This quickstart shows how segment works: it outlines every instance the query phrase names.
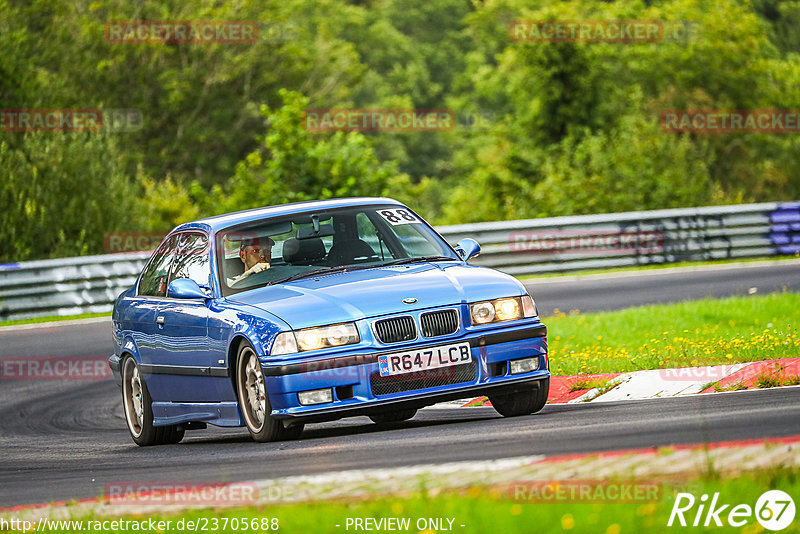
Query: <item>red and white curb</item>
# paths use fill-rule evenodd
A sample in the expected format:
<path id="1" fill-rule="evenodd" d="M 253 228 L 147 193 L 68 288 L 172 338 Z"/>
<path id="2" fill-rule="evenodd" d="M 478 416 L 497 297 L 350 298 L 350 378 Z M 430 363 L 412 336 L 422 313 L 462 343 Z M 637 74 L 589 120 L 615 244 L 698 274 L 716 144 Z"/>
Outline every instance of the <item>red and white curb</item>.
<path id="1" fill-rule="evenodd" d="M 713 366 L 648 370 L 625 373 L 610 373 L 586 375 L 551 376 L 548 403 L 557 404 L 588 402 L 606 402 L 673 397 L 733 390 L 758 388 L 759 377 L 768 377 L 781 380 L 800 376 L 800 358 L 789 358 L 755 362 Z M 472 399 L 465 399 L 437 404 L 427 409 L 464 407 L 491 406 L 486 396 Z M 581 383 L 602 383 L 602 388 L 580 388 Z"/>

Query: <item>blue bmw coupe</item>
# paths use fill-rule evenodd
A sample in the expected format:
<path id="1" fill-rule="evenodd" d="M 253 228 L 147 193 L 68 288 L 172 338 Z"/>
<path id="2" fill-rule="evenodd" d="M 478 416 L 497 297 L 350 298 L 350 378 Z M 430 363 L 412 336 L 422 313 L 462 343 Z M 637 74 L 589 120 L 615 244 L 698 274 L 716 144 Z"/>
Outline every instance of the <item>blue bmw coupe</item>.
<path id="1" fill-rule="evenodd" d="M 517 416 L 538 412 L 546 403 L 549 384 L 546 332 L 532 299 L 518 280 L 494 270 L 466 263 L 481 251 L 476 241 L 464 238 L 453 248 L 417 214 L 399 202 L 386 198 L 360 198 L 310 202 L 262 208 L 204 219 L 178 226 L 165 238 L 144 267 L 135 285 L 117 297 L 113 313 L 114 352 L 109 363 L 121 388 L 125 418 L 133 440 L 140 446 L 180 442 L 186 430 L 203 429 L 206 425 L 245 426 L 257 442 L 298 438 L 305 424 L 365 414 L 378 424 L 411 419 L 422 406 L 485 394 L 501 416 Z"/>

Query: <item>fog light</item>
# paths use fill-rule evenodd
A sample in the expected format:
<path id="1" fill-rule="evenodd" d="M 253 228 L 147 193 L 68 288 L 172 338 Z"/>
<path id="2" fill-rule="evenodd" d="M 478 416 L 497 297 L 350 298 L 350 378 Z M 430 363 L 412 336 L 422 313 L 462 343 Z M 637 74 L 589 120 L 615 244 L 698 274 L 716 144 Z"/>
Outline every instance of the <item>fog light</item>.
<path id="1" fill-rule="evenodd" d="M 510 361 L 510 374 L 518 374 L 525 373 L 537 370 L 539 366 L 539 357 L 534 357 L 532 358 L 528 358 Z"/>
<path id="2" fill-rule="evenodd" d="M 301 405 L 313 405 L 333 402 L 333 395 L 331 387 L 325 389 L 311 390 L 298 393 L 298 400 Z"/>

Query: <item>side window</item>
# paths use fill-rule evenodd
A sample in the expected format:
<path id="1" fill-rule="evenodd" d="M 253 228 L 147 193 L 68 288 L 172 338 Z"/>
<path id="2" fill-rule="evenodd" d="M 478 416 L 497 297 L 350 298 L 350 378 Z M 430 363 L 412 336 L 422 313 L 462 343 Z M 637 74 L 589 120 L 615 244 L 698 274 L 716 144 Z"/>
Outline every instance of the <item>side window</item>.
<path id="1" fill-rule="evenodd" d="M 177 253 L 172 264 L 170 281 L 181 278 L 193 279 L 200 286 L 209 286 L 210 266 L 210 251 L 207 237 L 201 234 L 193 233 L 184 233 L 178 235 L 175 249 Z"/>
<path id="2" fill-rule="evenodd" d="M 143 273 L 139 283 L 138 294 L 150 296 L 165 296 L 168 279 L 170 264 L 174 256 L 175 236 L 172 236 L 161 244 Z"/>

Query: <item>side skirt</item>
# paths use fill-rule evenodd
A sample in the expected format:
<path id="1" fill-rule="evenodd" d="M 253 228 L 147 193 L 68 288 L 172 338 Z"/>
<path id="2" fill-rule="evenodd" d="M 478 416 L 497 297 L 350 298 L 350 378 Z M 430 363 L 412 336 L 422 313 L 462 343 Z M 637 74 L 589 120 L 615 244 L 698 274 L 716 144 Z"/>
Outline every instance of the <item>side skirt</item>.
<path id="1" fill-rule="evenodd" d="M 243 427 L 237 402 L 209 403 L 182 403 L 154 402 L 152 406 L 154 415 L 154 426 L 161 426 L 172 425 L 194 421 L 198 421 L 224 427 Z"/>

